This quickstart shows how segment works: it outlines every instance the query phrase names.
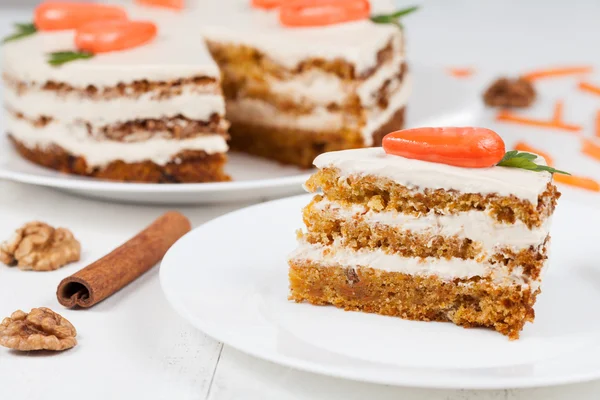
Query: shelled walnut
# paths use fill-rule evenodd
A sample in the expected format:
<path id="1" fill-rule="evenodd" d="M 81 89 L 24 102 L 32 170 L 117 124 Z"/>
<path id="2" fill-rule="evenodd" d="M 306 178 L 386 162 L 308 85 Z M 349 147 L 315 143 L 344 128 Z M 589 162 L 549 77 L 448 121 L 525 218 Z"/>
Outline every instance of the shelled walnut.
<path id="1" fill-rule="evenodd" d="M 487 89 L 483 96 L 485 104 L 492 107 L 527 107 L 531 105 L 535 99 L 536 95 L 534 87 L 528 80 L 521 78 L 514 79 L 504 78 L 499 78 Z"/>
<path id="2" fill-rule="evenodd" d="M 74 347 L 77 343 L 76 337 L 77 333 L 73 325 L 67 320 L 53 311 L 47 308 L 35 308 L 28 314 L 20 310 L 14 312 L 11 316 L 4 319 L 0 325 L 0 345 L 6 347 L 16 350 L 23 351 L 45 350 L 60 351 Z"/>
<path id="3" fill-rule="evenodd" d="M 0 261 L 10 266 L 18 266 L 21 270 L 50 271 L 55 270 L 69 263 L 80 260 L 81 246 L 70 231 L 64 228 L 54 228 L 42 222 L 30 222 L 17 230 L 10 239 L 0 245 Z"/>

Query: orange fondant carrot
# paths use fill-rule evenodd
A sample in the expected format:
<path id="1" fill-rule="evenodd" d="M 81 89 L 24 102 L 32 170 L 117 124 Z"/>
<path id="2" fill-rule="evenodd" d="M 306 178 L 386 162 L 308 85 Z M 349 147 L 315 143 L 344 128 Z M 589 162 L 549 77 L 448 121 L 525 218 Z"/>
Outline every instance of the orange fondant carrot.
<path id="1" fill-rule="evenodd" d="M 461 78 L 465 78 L 471 76 L 476 72 L 473 68 L 467 68 L 469 67 L 465 68 L 448 68 L 447 70 L 450 75 L 454 77 Z"/>
<path id="2" fill-rule="evenodd" d="M 280 20 L 283 25 L 293 27 L 316 26 L 322 26 L 357 20 L 367 19 L 370 15 L 370 2 L 367 0 L 295 0 L 281 5 L 280 10 Z"/>
<path id="3" fill-rule="evenodd" d="M 530 72 L 521 77 L 525 79 L 530 81 L 545 78 L 550 78 L 566 76 L 571 75 L 578 75 L 593 72 L 593 66 L 575 66 L 573 67 L 554 68 L 538 70 Z"/>
<path id="4" fill-rule="evenodd" d="M 135 0 L 138 4 L 150 6 L 155 7 L 160 7 L 169 8 L 177 10 L 182 10 L 185 6 L 185 0 Z"/>
<path id="5" fill-rule="evenodd" d="M 281 4 L 286 1 L 284 0 L 252 0 L 251 5 L 256 8 L 269 9 L 275 8 L 281 6 Z"/>
<path id="6" fill-rule="evenodd" d="M 157 33 L 157 28 L 154 23 L 145 21 L 100 21 L 87 24 L 80 28 L 76 31 L 75 40 L 76 45 L 79 50 L 95 54 L 122 50 L 139 46 L 153 40 Z"/>
<path id="7" fill-rule="evenodd" d="M 383 140 L 383 148 L 386 153 L 401 156 L 407 158 L 471 168 L 482 168 L 494 166 L 501 161 L 505 154 L 505 146 L 501 137 L 493 131 L 483 128 L 472 128 L 446 127 L 444 128 L 417 128 L 393 132 L 385 136 Z"/>
<path id="8" fill-rule="evenodd" d="M 546 152 L 545 152 L 530 145 L 523 141 L 519 141 L 514 147 L 514 149 L 520 151 L 524 152 L 533 153 L 543 157 L 548 165 L 549 166 L 553 166 L 554 164 L 553 158 Z"/>
<path id="9" fill-rule="evenodd" d="M 557 182 L 576 187 L 596 192 L 600 192 L 600 183 L 595 180 L 591 178 L 570 175 L 554 174 L 553 179 Z"/>
<path id="10" fill-rule="evenodd" d="M 600 96 L 600 86 L 597 86 L 592 84 L 588 82 L 583 81 L 579 83 L 578 88 L 583 91 Z"/>
<path id="11" fill-rule="evenodd" d="M 83 25 L 93 21 L 106 20 L 123 20 L 127 19 L 127 15 L 125 11 L 122 7 L 101 4 L 85 3 L 51 2 L 46 2 L 41 4 L 35 9 L 34 18 L 34 24 L 38 30 L 47 31 L 75 29 Z"/>

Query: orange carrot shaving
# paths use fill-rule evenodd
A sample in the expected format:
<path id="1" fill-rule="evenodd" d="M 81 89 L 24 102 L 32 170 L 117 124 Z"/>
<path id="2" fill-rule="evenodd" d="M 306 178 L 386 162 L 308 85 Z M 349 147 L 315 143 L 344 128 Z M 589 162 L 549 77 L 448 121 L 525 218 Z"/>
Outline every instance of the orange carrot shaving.
<path id="1" fill-rule="evenodd" d="M 600 192 L 600 183 L 593 179 L 585 177 L 569 175 L 558 174 L 554 174 L 553 179 L 557 182 L 576 187 L 596 192 Z"/>
<path id="2" fill-rule="evenodd" d="M 533 71 L 522 76 L 525 79 L 531 81 L 544 78 L 552 78 L 565 76 L 572 75 L 578 75 L 593 72 L 593 66 L 574 66 L 576 67 L 553 68 L 549 69 L 545 69 Z"/>
<path id="3" fill-rule="evenodd" d="M 582 127 L 578 125 L 568 124 L 564 123 L 562 119 L 564 104 L 560 99 L 555 105 L 553 115 L 550 120 L 543 120 L 516 115 L 510 111 L 504 109 L 499 111 L 496 117 L 496 121 L 502 121 L 531 126 L 577 132 L 581 131 Z"/>
<path id="4" fill-rule="evenodd" d="M 553 122 L 559 124 L 561 123 L 563 115 L 564 106 L 564 102 L 560 99 L 555 105 L 553 116 Z"/>
<path id="5" fill-rule="evenodd" d="M 583 139 L 582 142 L 582 149 L 581 151 L 586 155 L 590 157 L 600 161 L 600 145 L 596 144 L 593 140 L 587 139 Z"/>
<path id="6" fill-rule="evenodd" d="M 552 120 L 541 120 L 525 117 L 520 116 L 506 110 L 502 110 L 496 115 L 496 120 L 499 121 L 508 122 L 518 124 L 543 128 L 556 129 L 569 131 L 574 132 L 578 132 L 582 130 L 582 127 L 578 125 L 567 124 L 560 122 L 558 123 Z"/>
<path id="7" fill-rule="evenodd" d="M 475 74 L 475 69 L 467 67 L 465 68 L 448 68 L 447 71 L 451 76 L 458 78 L 466 78 L 471 76 Z"/>
<path id="8" fill-rule="evenodd" d="M 583 81 L 578 84 L 578 88 L 583 91 L 586 92 L 600 96 L 600 86 L 597 86 L 592 84 L 588 82 Z"/>
<path id="9" fill-rule="evenodd" d="M 514 149 L 519 151 L 533 153 L 543 157 L 545 160 L 548 166 L 554 166 L 554 162 L 553 159 L 548 153 L 534 147 L 530 145 L 523 141 L 519 141 L 514 147 Z"/>

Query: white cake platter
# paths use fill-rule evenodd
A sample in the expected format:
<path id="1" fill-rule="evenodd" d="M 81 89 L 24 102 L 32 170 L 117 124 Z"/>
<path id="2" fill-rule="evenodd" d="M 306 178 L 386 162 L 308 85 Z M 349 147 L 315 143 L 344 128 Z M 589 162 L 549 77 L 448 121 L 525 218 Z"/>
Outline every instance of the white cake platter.
<path id="1" fill-rule="evenodd" d="M 149 184 L 110 182 L 65 174 L 41 167 L 22 159 L 14 150 L 5 136 L 0 139 L 0 178 L 28 184 L 51 187 L 73 194 L 105 200 L 146 204 L 209 204 L 229 202 L 256 201 L 302 193 L 302 186 L 311 172 L 246 155 L 231 153 L 227 171 L 233 178 L 232 182 L 189 184 Z M 415 65 L 411 65 L 411 72 L 413 79 L 413 92 L 407 108 L 407 126 L 438 125 L 453 125 L 470 124 L 476 116 L 481 114 L 482 107 L 479 99 L 469 85 L 446 74 L 443 69 Z M 0 116 L 0 132 L 4 132 L 2 120 Z"/>

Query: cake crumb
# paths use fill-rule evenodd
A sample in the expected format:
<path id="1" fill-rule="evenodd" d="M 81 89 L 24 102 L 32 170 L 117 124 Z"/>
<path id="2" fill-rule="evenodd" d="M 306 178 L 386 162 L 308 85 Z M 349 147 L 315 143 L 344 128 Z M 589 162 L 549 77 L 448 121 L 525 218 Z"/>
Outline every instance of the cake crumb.
<path id="1" fill-rule="evenodd" d="M 493 82 L 491 86 L 486 90 L 483 96 L 484 102 L 487 106 L 494 107 L 499 107 L 522 108 L 530 106 L 535 99 L 536 93 L 532 83 L 525 79 L 521 78 L 513 79 L 502 77 Z"/>

